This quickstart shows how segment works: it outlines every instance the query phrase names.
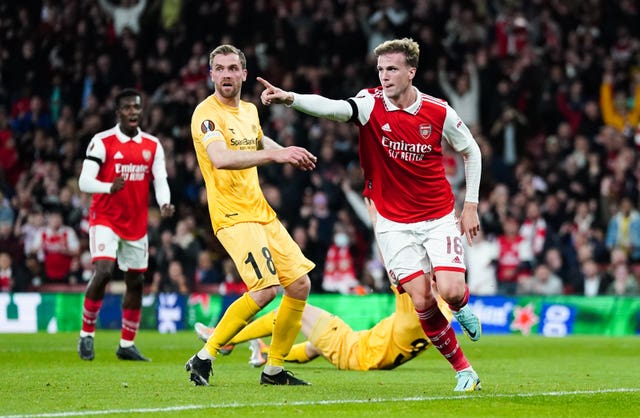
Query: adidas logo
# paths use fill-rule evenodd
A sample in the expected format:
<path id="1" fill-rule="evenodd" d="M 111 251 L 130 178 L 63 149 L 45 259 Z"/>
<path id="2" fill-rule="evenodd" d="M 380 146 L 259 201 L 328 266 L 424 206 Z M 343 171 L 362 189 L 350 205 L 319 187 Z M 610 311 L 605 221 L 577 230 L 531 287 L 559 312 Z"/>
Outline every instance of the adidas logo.
<path id="1" fill-rule="evenodd" d="M 391 132 L 391 129 L 388 123 L 385 123 L 381 128 L 382 130 L 387 132 Z"/>
<path id="2" fill-rule="evenodd" d="M 456 256 L 452 261 L 452 263 L 462 264 L 462 262 L 458 256 Z"/>
<path id="3" fill-rule="evenodd" d="M 117 151 L 115 155 L 114 154 L 114 159 L 123 159 L 124 157 L 120 151 Z"/>

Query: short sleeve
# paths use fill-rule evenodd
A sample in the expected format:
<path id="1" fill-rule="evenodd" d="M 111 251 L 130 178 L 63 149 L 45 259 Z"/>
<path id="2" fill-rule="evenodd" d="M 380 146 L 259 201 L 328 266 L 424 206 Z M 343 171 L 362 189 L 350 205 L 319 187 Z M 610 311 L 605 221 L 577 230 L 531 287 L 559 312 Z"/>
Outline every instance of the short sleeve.
<path id="1" fill-rule="evenodd" d="M 372 95 L 367 89 L 362 89 L 356 96 L 349 99 L 348 100 L 356 106 L 358 114 L 357 117 L 358 122 L 362 125 L 364 125 L 369 121 L 371 113 L 374 107 L 375 101 Z"/>
<path id="2" fill-rule="evenodd" d="M 200 142 L 205 149 L 212 142 L 218 140 L 224 140 L 222 121 L 220 118 L 216 118 L 215 115 L 204 113 L 202 106 L 196 109 L 193 115 L 191 129 L 194 141 Z"/>
<path id="3" fill-rule="evenodd" d="M 94 136 L 88 145 L 86 153 L 86 157 L 95 161 L 104 162 L 106 157 L 106 149 L 103 142 L 101 137 Z"/>

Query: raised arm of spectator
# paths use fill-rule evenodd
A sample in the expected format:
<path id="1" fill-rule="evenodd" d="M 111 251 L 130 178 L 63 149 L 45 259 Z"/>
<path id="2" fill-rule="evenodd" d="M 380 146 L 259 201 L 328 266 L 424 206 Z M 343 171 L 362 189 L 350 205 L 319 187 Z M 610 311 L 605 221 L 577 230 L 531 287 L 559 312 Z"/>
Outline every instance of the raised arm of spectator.
<path id="1" fill-rule="evenodd" d="M 347 179 L 344 179 L 341 184 L 342 190 L 345 196 L 347 201 L 354 211 L 356 215 L 362 222 L 367 228 L 372 229 L 373 227 L 372 220 L 369 214 L 369 210 L 363 199 L 361 195 L 352 189 Z"/>
<path id="2" fill-rule="evenodd" d="M 613 100 L 613 76 L 606 72 L 600 87 L 600 106 L 603 120 L 606 125 L 613 126 L 620 130 L 624 124 L 622 120 L 622 116 L 615 111 Z"/>
<path id="3" fill-rule="evenodd" d="M 480 88 L 480 84 L 478 70 L 476 65 L 474 61 L 470 59 L 467 64 L 466 68 L 469 76 L 469 90 L 468 94 L 475 96 L 475 102 L 479 104 Z"/>
<path id="4" fill-rule="evenodd" d="M 107 0 L 98 0 L 99 3 L 103 10 L 110 15 L 113 16 L 115 11 L 115 6 L 114 6 Z"/>
<path id="5" fill-rule="evenodd" d="M 441 88 L 449 100 L 459 97 L 449 82 L 446 71 L 446 60 L 441 58 L 438 62 L 438 81 Z"/>
<path id="6" fill-rule="evenodd" d="M 138 0 L 137 4 L 136 5 L 131 7 L 131 13 L 136 15 L 137 16 L 138 16 L 143 12 L 147 2 L 147 0 Z"/>

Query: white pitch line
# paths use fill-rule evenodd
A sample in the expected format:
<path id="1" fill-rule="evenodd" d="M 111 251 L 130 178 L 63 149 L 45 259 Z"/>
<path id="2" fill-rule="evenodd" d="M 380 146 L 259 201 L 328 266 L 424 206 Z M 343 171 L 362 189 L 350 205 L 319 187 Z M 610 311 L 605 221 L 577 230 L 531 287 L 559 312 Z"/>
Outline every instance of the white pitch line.
<path id="1" fill-rule="evenodd" d="M 269 402 L 245 404 L 239 403 L 186 405 L 169 407 L 153 408 L 119 409 L 88 411 L 75 411 L 52 413 L 13 415 L 0 416 L 0 418 L 34 418 L 57 417 L 92 416 L 100 415 L 117 414 L 151 413 L 172 412 L 207 409 L 242 408 L 242 407 L 297 406 L 375 403 L 391 402 L 455 400 L 501 398 L 527 398 L 540 396 L 547 397 L 556 397 L 576 395 L 592 395 L 612 393 L 627 393 L 640 392 L 640 388 L 615 388 L 609 389 L 579 391 L 556 391 L 536 393 L 514 394 L 491 394 L 483 395 L 478 393 L 452 396 L 436 396 L 393 398 L 385 399 L 381 398 L 363 399 L 354 400 L 344 399 L 317 401 Z"/>

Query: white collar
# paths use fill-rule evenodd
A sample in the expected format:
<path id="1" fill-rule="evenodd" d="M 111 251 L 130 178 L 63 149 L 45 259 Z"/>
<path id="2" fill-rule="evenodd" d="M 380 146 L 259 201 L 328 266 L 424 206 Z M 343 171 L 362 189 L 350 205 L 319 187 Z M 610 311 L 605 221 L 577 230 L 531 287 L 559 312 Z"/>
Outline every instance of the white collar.
<path id="1" fill-rule="evenodd" d="M 118 123 L 115 128 L 115 133 L 117 137 L 120 142 L 125 143 L 131 140 L 139 144 L 142 142 L 141 131 L 139 127 L 137 129 L 137 133 L 134 137 L 130 137 L 122 132 L 120 128 L 120 124 Z"/>
<path id="2" fill-rule="evenodd" d="M 388 111 L 396 111 L 401 110 L 411 114 L 416 114 L 421 105 L 422 101 L 422 93 L 414 85 L 412 87 L 416 93 L 416 99 L 414 103 L 407 107 L 403 109 L 401 109 L 392 103 L 383 90 L 383 98 L 385 106 Z"/>

